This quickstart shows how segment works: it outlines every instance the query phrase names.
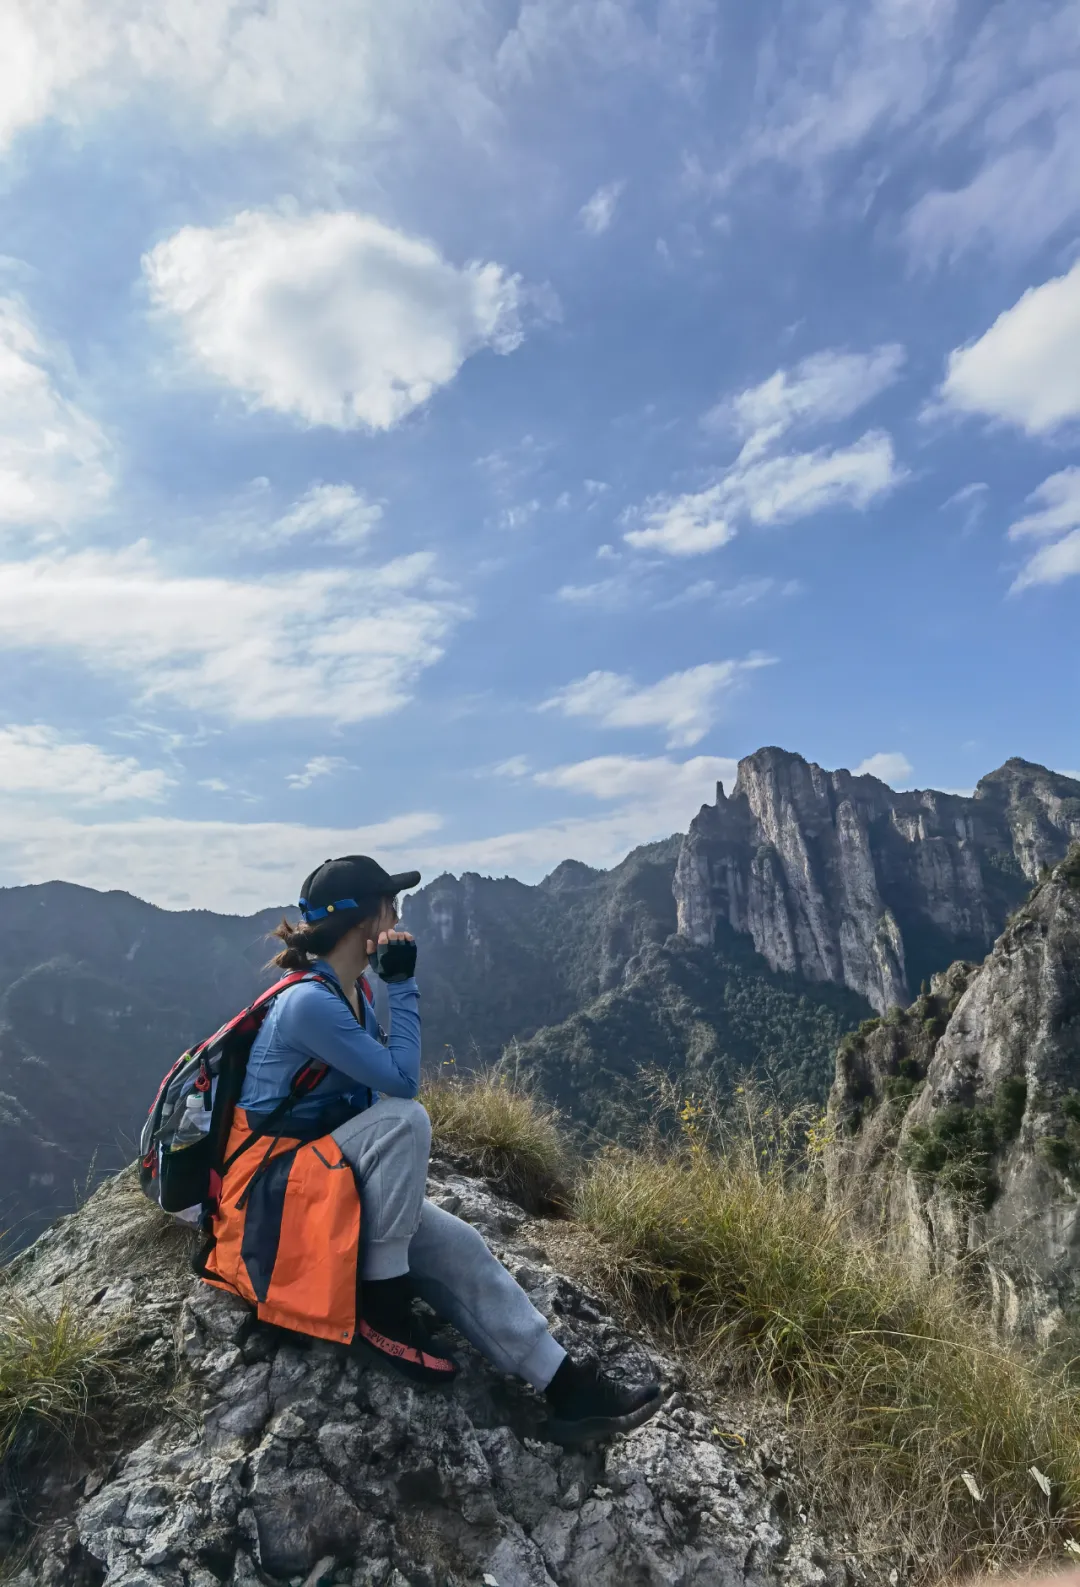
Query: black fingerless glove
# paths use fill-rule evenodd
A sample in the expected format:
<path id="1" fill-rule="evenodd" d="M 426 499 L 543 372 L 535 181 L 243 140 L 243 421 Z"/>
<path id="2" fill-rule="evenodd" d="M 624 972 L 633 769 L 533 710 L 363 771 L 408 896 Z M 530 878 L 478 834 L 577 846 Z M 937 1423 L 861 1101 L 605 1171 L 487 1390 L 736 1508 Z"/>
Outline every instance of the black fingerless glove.
<path id="1" fill-rule="evenodd" d="M 375 972 L 386 983 L 402 982 L 414 976 L 417 954 L 416 942 L 404 940 L 395 940 L 378 946 L 375 958 Z"/>

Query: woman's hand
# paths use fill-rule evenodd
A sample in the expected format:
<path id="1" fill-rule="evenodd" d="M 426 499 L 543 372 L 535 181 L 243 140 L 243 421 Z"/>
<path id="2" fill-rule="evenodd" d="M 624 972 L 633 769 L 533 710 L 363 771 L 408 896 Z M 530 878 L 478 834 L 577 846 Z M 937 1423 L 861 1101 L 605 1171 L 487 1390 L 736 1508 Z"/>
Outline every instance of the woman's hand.
<path id="1" fill-rule="evenodd" d="M 375 971 L 384 982 L 393 983 L 407 980 L 414 976 L 417 952 L 415 943 L 410 933 L 393 930 L 384 930 L 379 934 L 378 943 L 368 940 L 368 950 L 369 959 L 373 958 Z"/>

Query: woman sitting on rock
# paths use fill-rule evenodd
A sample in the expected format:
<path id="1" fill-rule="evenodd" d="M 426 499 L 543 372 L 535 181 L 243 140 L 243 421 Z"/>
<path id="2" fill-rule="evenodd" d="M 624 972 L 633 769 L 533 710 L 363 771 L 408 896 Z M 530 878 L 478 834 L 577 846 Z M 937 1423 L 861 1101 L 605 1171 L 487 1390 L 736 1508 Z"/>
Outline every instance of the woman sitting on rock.
<path id="1" fill-rule="evenodd" d="M 353 1335 L 375 1358 L 420 1384 L 451 1382 L 458 1368 L 439 1352 L 411 1305 L 416 1296 L 461 1332 L 497 1369 L 520 1376 L 548 1398 L 551 1437 L 567 1442 L 598 1438 L 639 1426 L 660 1407 L 659 1384 L 628 1385 L 604 1376 L 593 1364 L 573 1362 L 549 1332 L 545 1320 L 473 1227 L 424 1198 L 432 1128 L 418 1097 L 421 1049 L 415 942 L 397 926 L 396 894 L 420 882 L 418 871 L 389 875 L 373 858 L 352 856 L 325 862 L 304 882 L 300 923 L 276 928 L 283 945 L 274 962 L 285 971 L 311 971 L 314 978 L 289 987 L 275 998 L 252 1047 L 237 1111 L 243 1129 L 255 1128 L 286 1101 L 297 1073 L 307 1063 L 329 1066 L 311 1092 L 292 1103 L 277 1135 L 333 1148 L 316 1153 L 332 1197 L 304 1189 L 303 1234 L 282 1257 L 279 1227 L 289 1191 L 287 1176 L 248 1171 L 242 1196 L 247 1219 L 236 1235 L 234 1264 L 220 1241 L 212 1264 L 228 1284 L 243 1259 L 245 1280 L 256 1283 L 261 1270 L 286 1297 L 292 1287 L 310 1306 L 312 1297 L 332 1293 L 333 1273 L 351 1239 L 350 1261 L 356 1262 L 355 1223 L 339 1210 L 351 1197 L 331 1170 L 351 1166 L 359 1194 L 359 1311 Z M 385 1044 L 362 976 L 370 962 L 388 986 L 391 1029 Z M 327 1208 L 322 1229 L 310 1208 Z"/>

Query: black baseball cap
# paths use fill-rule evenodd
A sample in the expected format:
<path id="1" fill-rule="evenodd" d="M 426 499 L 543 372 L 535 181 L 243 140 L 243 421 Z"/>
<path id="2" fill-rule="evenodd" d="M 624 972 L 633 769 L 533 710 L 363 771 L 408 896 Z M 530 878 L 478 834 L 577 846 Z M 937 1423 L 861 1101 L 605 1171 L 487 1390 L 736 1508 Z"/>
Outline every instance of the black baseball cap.
<path id="1" fill-rule="evenodd" d="M 302 887 L 299 905 L 305 921 L 312 923 L 340 913 L 354 912 L 361 917 L 375 912 L 380 900 L 416 886 L 422 878 L 419 871 L 390 874 L 375 859 L 365 856 L 346 856 L 327 860 L 308 876 Z"/>

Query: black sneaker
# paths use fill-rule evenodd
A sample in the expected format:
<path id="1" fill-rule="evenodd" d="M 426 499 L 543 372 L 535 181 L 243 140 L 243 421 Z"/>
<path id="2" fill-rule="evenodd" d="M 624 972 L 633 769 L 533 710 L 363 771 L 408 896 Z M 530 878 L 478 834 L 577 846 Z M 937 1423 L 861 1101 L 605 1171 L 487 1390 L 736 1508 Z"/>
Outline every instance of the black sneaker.
<path id="1" fill-rule="evenodd" d="M 632 1384 L 623 1381 L 618 1367 L 605 1372 L 593 1361 L 577 1363 L 567 1356 L 545 1391 L 550 1410 L 546 1432 L 551 1441 L 562 1444 L 574 1444 L 609 1438 L 642 1425 L 660 1409 L 662 1399 L 660 1383 L 656 1381 Z"/>
<path id="2" fill-rule="evenodd" d="M 458 1372 L 458 1366 L 450 1357 L 434 1353 L 429 1329 L 414 1314 L 412 1308 L 413 1289 L 408 1274 L 386 1280 L 364 1282 L 361 1287 L 361 1316 L 356 1335 L 356 1342 L 370 1359 L 390 1368 L 419 1386 L 431 1387 L 452 1383 Z"/>

